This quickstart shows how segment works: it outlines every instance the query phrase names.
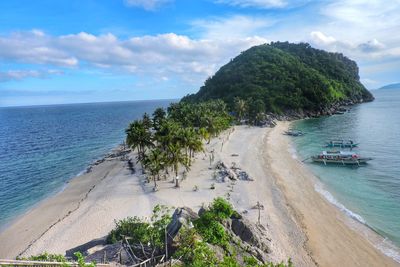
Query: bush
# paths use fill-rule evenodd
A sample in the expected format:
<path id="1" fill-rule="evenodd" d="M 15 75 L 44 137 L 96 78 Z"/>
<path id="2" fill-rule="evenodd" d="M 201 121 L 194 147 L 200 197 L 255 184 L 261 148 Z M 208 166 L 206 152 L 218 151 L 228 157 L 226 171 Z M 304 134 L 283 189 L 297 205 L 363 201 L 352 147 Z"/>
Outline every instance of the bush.
<path id="1" fill-rule="evenodd" d="M 111 231 L 107 237 L 107 243 L 114 243 L 121 240 L 126 236 L 131 238 L 129 242 L 133 244 L 140 244 L 138 243 L 146 244 L 155 249 L 163 249 L 164 245 L 164 230 L 166 226 L 170 223 L 171 219 L 170 213 L 170 209 L 162 205 L 158 205 L 153 208 L 153 213 L 149 222 L 146 221 L 138 217 L 129 217 L 122 220 L 116 222 L 116 227 Z"/>
<path id="2" fill-rule="evenodd" d="M 67 260 L 63 255 L 59 254 L 50 254 L 46 252 L 43 253 L 38 255 L 31 256 L 27 258 L 17 258 L 17 260 L 24 260 L 35 261 L 54 262 L 66 262 Z"/>
<path id="3" fill-rule="evenodd" d="M 201 240 L 197 234 L 196 230 L 192 228 L 192 229 L 185 228 L 182 229 L 178 239 L 179 244 L 179 248 L 176 252 L 174 256 L 176 258 L 180 258 L 184 262 L 184 266 L 202 267 L 208 266 L 212 267 L 214 266 L 218 266 L 218 261 L 215 254 L 205 242 Z"/>
<path id="4" fill-rule="evenodd" d="M 224 247 L 228 244 L 229 237 L 221 223 L 224 220 L 230 217 L 234 212 L 232 205 L 227 201 L 220 197 L 215 199 L 208 209 L 194 222 L 195 227 L 206 242 Z"/>
<path id="5" fill-rule="evenodd" d="M 210 212 L 214 214 L 216 219 L 220 221 L 230 218 L 234 213 L 233 207 L 232 206 L 228 201 L 221 197 L 217 197 L 219 198 L 214 199 L 213 203 L 212 203 L 210 208 Z"/>

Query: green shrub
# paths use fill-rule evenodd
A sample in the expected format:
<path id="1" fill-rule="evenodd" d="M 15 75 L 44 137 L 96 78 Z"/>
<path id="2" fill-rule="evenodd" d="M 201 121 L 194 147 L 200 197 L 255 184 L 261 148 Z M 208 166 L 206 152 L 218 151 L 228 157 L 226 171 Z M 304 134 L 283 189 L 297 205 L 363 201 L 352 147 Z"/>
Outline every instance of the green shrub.
<path id="1" fill-rule="evenodd" d="M 66 262 L 67 260 L 63 255 L 59 254 L 50 254 L 46 252 L 43 253 L 38 255 L 31 256 L 27 258 L 17 258 L 17 260 L 23 260 L 36 261 L 55 262 Z"/>
<path id="2" fill-rule="evenodd" d="M 233 215 L 234 211 L 232 206 L 228 201 L 221 197 L 217 197 L 219 198 L 215 198 L 212 204 L 211 203 L 210 212 L 211 212 L 215 215 L 215 219 L 221 221 L 225 219 L 229 218 Z"/>
<path id="3" fill-rule="evenodd" d="M 200 234 L 204 239 L 204 241 L 215 245 L 219 245 L 226 248 L 229 240 L 229 237 L 221 223 L 226 219 L 230 217 L 234 212 L 232 205 L 224 199 L 219 197 L 215 199 L 208 209 L 193 223 Z"/>
<path id="4" fill-rule="evenodd" d="M 215 254 L 205 242 L 201 240 L 197 234 L 196 230 L 192 228 L 192 229 L 185 228 L 181 230 L 178 240 L 179 248 L 173 256 L 182 260 L 185 266 L 202 267 L 209 267 L 218 266 L 218 261 Z"/>
<path id="5" fill-rule="evenodd" d="M 153 248 L 163 249 L 164 245 L 164 230 L 171 220 L 170 209 L 162 205 L 158 205 L 154 207 L 152 215 L 149 222 L 146 221 L 138 217 L 129 217 L 122 220 L 116 222 L 116 227 L 111 231 L 107 237 L 107 243 L 114 243 L 118 241 L 123 240 L 124 236 L 130 237 L 129 242 L 136 244 L 140 243 L 145 244 L 149 244 Z"/>

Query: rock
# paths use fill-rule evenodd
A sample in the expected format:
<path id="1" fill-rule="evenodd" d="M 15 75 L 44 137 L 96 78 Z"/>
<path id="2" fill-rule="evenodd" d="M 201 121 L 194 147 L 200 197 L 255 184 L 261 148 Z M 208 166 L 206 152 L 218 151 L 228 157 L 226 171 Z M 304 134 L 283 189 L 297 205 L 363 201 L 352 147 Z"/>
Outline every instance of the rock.
<path id="1" fill-rule="evenodd" d="M 233 180 L 237 180 L 237 176 L 235 172 L 233 170 L 229 169 L 227 169 L 228 177 L 229 179 Z"/>
<path id="2" fill-rule="evenodd" d="M 184 208 L 177 208 L 174 212 L 172 216 L 172 219 L 170 223 L 167 227 L 167 231 L 169 236 L 168 241 L 168 243 L 171 243 L 174 238 L 177 234 L 182 226 L 183 225 L 190 225 L 192 220 L 193 221 L 199 218 L 199 215 L 196 213 L 191 209 L 187 207 L 182 207 Z"/>
<path id="3" fill-rule="evenodd" d="M 98 263 L 111 263 L 111 265 L 121 264 L 124 265 L 132 265 L 137 263 L 140 261 L 134 261 L 128 253 L 120 241 L 114 244 L 106 244 L 106 237 L 103 238 L 95 239 L 88 242 L 84 244 L 66 251 L 66 257 L 73 258 L 75 252 L 81 252 L 85 257 L 86 262 L 96 261 Z"/>
<path id="4" fill-rule="evenodd" d="M 266 237 L 266 233 L 255 225 L 243 217 L 242 219 L 231 219 L 231 229 L 235 235 L 236 235 L 243 241 L 249 244 L 258 248 L 266 253 L 270 253 L 271 251 L 268 244 L 270 240 Z"/>

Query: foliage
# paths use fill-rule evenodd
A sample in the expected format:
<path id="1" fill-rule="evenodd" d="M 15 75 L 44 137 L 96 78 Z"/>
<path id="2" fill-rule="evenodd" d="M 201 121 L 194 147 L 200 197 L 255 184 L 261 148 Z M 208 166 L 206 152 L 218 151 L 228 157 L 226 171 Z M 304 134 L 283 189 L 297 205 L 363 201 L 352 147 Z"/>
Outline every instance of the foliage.
<path id="1" fill-rule="evenodd" d="M 129 242 L 133 244 L 139 244 L 143 245 L 145 244 L 149 246 L 153 252 L 157 250 L 161 250 L 164 249 L 165 227 L 170 223 L 171 219 L 170 213 L 170 209 L 162 205 L 158 205 L 154 207 L 152 215 L 149 222 L 138 217 L 129 217 L 122 220 L 116 222 L 116 227 L 108 234 L 107 239 L 107 243 L 114 243 L 121 240 L 125 237 L 130 237 Z"/>
<path id="2" fill-rule="evenodd" d="M 234 214 L 234 210 L 232 206 L 228 201 L 221 197 L 217 197 L 219 198 L 215 198 L 210 207 L 209 210 L 215 217 L 215 219 L 221 222 L 223 220 L 229 218 Z"/>
<path id="3" fill-rule="evenodd" d="M 27 258 L 21 258 L 17 257 L 17 260 L 22 260 L 35 261 L 54 262 L 67 262 L 67 260 L 63 255 L 59 254 L 50 254 L 46 252 L 43 253 L 38 255 L 34 255 Z"/>
<path id="4" fill-rule="evenodd" d="M 46 252 L 43 253 L 38 255 L 31 256 L 27 258 L 17 258 L 17 260 L 39 261 L 46 262 L 58 262 L 62 263 L 61 267 L 66 267 L 71 266 L 63 255 L 59 254 L 50 254 Z M 79 252 L 75 252 L 74 255 L 76 257 L 77 261 L 79 267 L 95 267 L 96 263 L 95 262 L 87 263 L 85 261 L 85 257 Z"/>
<path id="5" fill-rule="evenodd" d="M 224 247 L 226 247 L 229 240 L 229 236 L 226 232 L 222 224 L 223 220 L 231 217 L 234 212 L 233 208 L 229 202 L 224 199 L 219 197 L 215 199 L 208 209 L 201 214 L 200 218 L 194 222 L 195 227 L 206 242 Z"/>
<path id="6" fill-rule="evenodd" d="M 150 119 L 150 115 L 144 114 L 142 119 L 133 121 L 126 130 L 127 135 L 126 140 L 127 145 L 138 152 L 137 158 L 144 170 L 148 170 L 152 177 L 154 182 L 154 188 L 157 189 L 157 181 L 163 171 L 168 174 L 168 169 L 171 167 L 176 178 L 182 169 L 189 170 L 195 153 L 204 151 L 204 140 L 210 141 L 211 137 L 218 135 L 220 132 L 230 127 L 233 118 L 228 113 L 226 104 L 220 100 L 215 100 L 202 103 L 184 103 L 186 102 L 173 103 L 168 107 L 167 112 L 161 108 L 157 108 Z M 178 178 L 175 185 L 179 186 Z"/>
<path id="7" fill-rule="evenodd" d="M 75 252 L 74 255 L 77 259 L 78 266 L 81 267 L 95 267 L 96 265 L 96 263 L 95 262 L 87 263 L 85 261 L 85 257 L 83 256 L 81 252 Z"/>
<path id="8" fill-rule="evenodd" d="M 278 42 L 253 47 L 242 53 L 218 70 L 214 76 L 206 80 L 205 84 L 200 88 L 199 92 L 193 95 L 186 96 L 182 101 L 191 102 L 206 101 L 212 99 L 223 99 L 240 119 L 246 111 L 246 105 L 236 99 L 239 98 L 251 105 L 250 99 L 263 101 L 267 112 L 281 113 L 290 110 L 296 110 L 317 111 L 324 107 L 336 102 L 344 100 L 373 100 L 372 94 L 359 82 L 358 68 L 355 62 L 338 53 L 330 53 L 312 48 L 309 44 L 304 43 L 296 44 L 285 42 Z"/>
<path id="9" fill-rule="evenodd" d="M 176 258 L 180 258 L 184 262 L 184 266 L 202 267 L 209 266 L 217 266 L 218 261 L 216 257 L 214 252 L 208 247 L 206 243 L 201 240 L 197 233 L 195 229 L 184 228 L 182 229 L 178 239 L 179 247 L 174 256 Z"/>

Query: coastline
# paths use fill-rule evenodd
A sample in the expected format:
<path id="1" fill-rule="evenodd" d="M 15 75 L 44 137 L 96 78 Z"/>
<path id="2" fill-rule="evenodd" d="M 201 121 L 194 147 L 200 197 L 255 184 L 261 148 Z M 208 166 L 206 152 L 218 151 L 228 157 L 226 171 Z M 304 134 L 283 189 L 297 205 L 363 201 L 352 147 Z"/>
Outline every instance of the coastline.
<path id="1" fill-rule="evenodd" d="M 174 184 L 169 181 L 160 181 L 158 192 L 152 192 L 152 184 L 144 183 L 145 177 L 138 171 L 132 175 L 125 162 L 115 157 L 94 166 L 91 172 L 72 178 L 63 191 L 47 199 L 23 215 L 0 234 L 0 242 L 7 243 L 0 248 L 0 258 L 12 258 L 20 254 L 27 256 L 40 253 L 44 251 L 63 254 L 67 250 L 104 236 L 114 227 L 114 221 L 129 216 L 147 217 L 155 205 L 160 203 L 171 206 L 186 206 L 197 209 L 217 196 L 229 197 L 231 202 L 239 212 L 246 212 L 245 216 L 253 222 L 257 221 L 257 212 L 253 207 L 259 200 L 265 208 L 261 215 L 261 220 L 271 240 L 271 249 L 270 260 L 276 262 L 291 258 L 296 266 L 356 266 L 399 266 L 392 259 L 384 255 L 347 223 L 353 221 L 316 192 L 313 182 L 318 180 L 305 166 L 291 156 L 289 138 L 281 134 L 289 122 L 279 122 L 275 129 L 243 126 L 236 126 L 233 133 L 225 132 L 205 147 L 207 151 L 216 150 L 216 161 L 220 160 L 227 164 L 236 163 L 256 181 L 238 181 L 233 184 L 215 182 L 212 177 L 213 170 L 209 168 L 208 155 L 198 154 L 186 180 L 182 182 L 180 189 L 175 189 Z M 215 190 L 210 189 L 211 183 L 215 183 Z M 196 192 L 192 191 L 195 186 L 200 189 Z M 128 156 L 132 158 L 136 156 L 132 153 Z"/>
<path id="2" fill-rule="evenodd" d="M 269 165 L 274 174 L 290 205 L 300 220 L 308 238 L 307 245 L 316 261 L 322 266 L 400 266 L 400 263 L 385 254 L 376 247 L 377 242 L 384 239 L 368 227 L 355 219 L 347 215 L 318 191 L 318 187 L 322 185 L 314 174 L 299 160 L 292 155 L 293 147 L 289 138 L 278 134 L 289 128 L 290 122 L 282 122 L 278 124 L 275 132 L 270 137 L 269 144 L 272 149 L 267 151 L 269 161 Z M 276 159 L 276 154 L 279 154 L 278 159 L 288 158 L 291 159 L 284 163 Z M 295 176 L 296 180 L 290 178 L 290 176 Z"/>

